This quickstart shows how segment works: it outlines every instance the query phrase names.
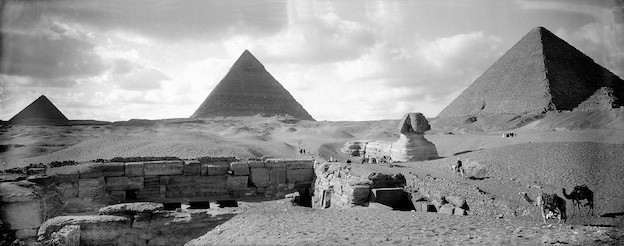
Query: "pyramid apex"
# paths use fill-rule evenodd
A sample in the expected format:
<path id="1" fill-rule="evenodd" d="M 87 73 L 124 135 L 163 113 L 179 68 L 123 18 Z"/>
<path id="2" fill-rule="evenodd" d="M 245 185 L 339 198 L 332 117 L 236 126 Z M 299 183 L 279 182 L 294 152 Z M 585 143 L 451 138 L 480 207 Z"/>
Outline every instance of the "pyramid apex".
<path id="1" fill-rule="evenodd" d="M 264 67 L 260 62 L 249 50 L 245 50 L 239 57 L 237 60 L 230 69 L 230 70 L 241 69 L 253 69 L 264 68 Z"/>

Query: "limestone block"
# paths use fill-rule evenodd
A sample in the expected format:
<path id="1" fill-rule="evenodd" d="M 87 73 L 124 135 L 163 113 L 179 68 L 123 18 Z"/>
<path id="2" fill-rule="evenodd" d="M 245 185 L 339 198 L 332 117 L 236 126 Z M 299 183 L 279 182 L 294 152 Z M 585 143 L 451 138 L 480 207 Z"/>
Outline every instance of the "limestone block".
<path id="1" fill-rule="evenodd" d="M 43 221 L 43 216 L 41 211 L 43 210 L 41 200 L 37 199 L 33 200 L 16 202 L 4 203 L 0 207 L 0 219 L 8 225 L 9 229 L 13 230 L 32 229 L 37 228 Z"/>
<path id="2" fill-rule="evenodd" d="M 288 183 L 307 182 L 312 182 L 314 177 L 314 170 L 312 169 L 287 169 L 287 181 Z"/>
<path id="3" fill-rule="evenodd" d="M 78 197 L 80 198 L 95 197 L 99 196 L 103 194 L 103 186 L 99 187 L 95 187 L 97 188 L 89 187 L 79 187 L 78 192 Z"/>
<path id="4" fill-rule="evenodd" d="M 454 210 L 454 215 L 465 215 L 467 214 L 465 209 L 459 208 L 460 207 L 455 207 Z"/>
<path id="5" fill-rule="evenodd" d="M 66 225 L 58 231 L 53 233 L 51 236 L 53 241 L 58 244 L 55 245 L 64 246 L 79 246 L 80 244 L 80 225 Z"/>
<path id="6" fill-rule="evenodd" d="M 314 167 L 314 160 L 310 159 L 311 160 L 295 160 L 287 161 L 287 168 L 290 169 L 313 169 Z"/>
<path id="7" fill-rule="evenodd" d="M 104 177 L 99 177 L 95 178 L 88 178 L 82 179 L 84 178 L 79 179 L 78 184 L 79 187 L 81 188 L 100 187 L 105 184 L 105 180 Z"/>
<path id="8" fill-rule="evenodd" d="M 370 190 L 368 186 L 360 185 L 353 186 L 348 184 L 343 186 L 343 192 L 346 196 L 351 204 L 360 205 L 365 205 L 366 202 L 368 202 L 370 194 Z"/>
<path id="9" fill-rule="evenodd" d="M 55 174 L 54 176 L 54 180 L 55 178 L 56 182 L 67 183 L 73 183 L 78 182 L 79 177 L 79 173 L 77 172 L 73 173 L 63 173 Z"/>
<path id="10" fill-rule="evenodd" d="M 110 195 L 113 196 L 117 197 L 118 198 L 125 198 L 126 194 L 126 191 L 122 190 L 112 190 L 111 192 L 110 190 Z"/>
<path id="11" fill-rule="evenodd" d="M 392 207 L 397 207 L 401 205 L 405 201 L 406 197 L 405 191 L 401 188 L 377 188 L 371 190 L 371 200 L 375 201 L 382 204 Z"/>
<path id="12" fill-rule="evenodd" d="M 98 168 L 97 164 L 90 164 L 88 165 L 84 165 L 86 166 L 79 170 L 79 178 L 82 179 L 87 179 L 94 178 L 103 177 L 103 173 L 99 167 Z"/>
<path id="13" fill-rule="evenodd" d="M 171 176 L 169 179 L 169 180 L 168 184 L 173 185 L 183 184 L 186 185 L 193 185 L 195 184 L 195 180 L 199 177 L 187 176 Z"/>
<path id="14" fill-rule="evenodd" d="M 230 163 L 230 165 L 229 169 L 232 170 L 234 175 L 238 176 L 249 175 L 250 171 L 249 168 L 249 164 L 245 161 L 241 162 L 234 162 Z"/>
<path id="15" fill-rule="evenodd" d="M 281 159 L 274 158 L 270 158 L 270 159 L 265 160 L 265 166 L 268 167 L 286 167 L 287 165 L 288 164 Z"/>
<path id="16" fill-rule="evenodd" d="M 249 178 L 248 176 L 238 176 L 228 175 L 227 178 L 226 188 L 231 191 L 236 190 L 246 189 L 247 187 L 248 182 Z"/>
<path id="17" fill-rule="evenodd" d="M 256 187 L 268 187 L 270 183 L 270 177 L 269 170 L 270 169 L 262 167 L 264 168 L 251 168 L 250 180 L 252 184 Z"/>
<path id="18" fill-rule="evenodd" d="M 216 190 L 221 191 L 226 189 L 227 177 L 228 176 L 223 175 L 221 176 L 202 176 L 196 177 L 196 187 L 204 192 L 206 192 L 212 190 Z"/>
<path id="19" fill-rule="evenodd" d="M 223 163 L 217 163 L 201 164 L 201 175 L 204 176 L 215 176 L 226 175 L 229 169 L 229 163 L 225 162 L 221 162 Z"/>
<path id="20" fill-rule="evenodd" d="M 169 183 L 171 179 L 171 177 L 167 176 L 160 176 L 159 180 L 159 184 L 161 185 L 165 185 L 169 184 Z"/>
<path id="21" fill-rule="evenodd" d="M 273 167 L 269 169 L 269 177 L 270 185 L 272 186 L 276 186 L 280 184 L 286 184 L 287 182 L 287 171 L 286 167 Z"/>
<path id="22" fill-rule="evenodd" d="M 445 200 L 457 207 L 462 208 L 468 208 L 467 202 L 466 201 L 463 197 L 457 196 L 447 196 L 446 195 Z"/>
<path id="23" fill-rule="evenodd" d="M 143 189 L 144 187 L 144 177 L 128 177 L 127 186 L 126 185 L 126 190 L 132 190 Z"/>
<path id="24" fill-rule="evenodd" d="M 106 189 L 109 190 L 125 190 L 128 183 L 128 178 L 126 177 L 107 177 L 106 180 Z"/>
<path id="25" fill-rule="evenodd" d="M 182 161 L 155 161 L 151 162 L 144 162 L 144 172 L 146 176 L 159 175 L 179 175 L 183 174 L 184 164 Z"/>
<path id="26" fill-rule="evenodd" d="M 37 230 L 36 228 L 32 228 L 30 229 L 26 229 L 16 230 L 15 233 L 15 237 L 18 239 L 23 239 L 35 237 L 37 236 Z"/>
<path id="27" fill-rule="evenodd" d="M 131 177 L 134 176 L 144 176 L 144 163 L 142 162 L 132 162 L 128 163 L 125 163 L 125 176 Z"/>
<path id="28" fill-rule="evenodd" d="M 190 175 L 197 176 L 201 174 L 201 164 L 199 161 L 195 160 L 186 160 L 188 161 L 184 161 L 184 169 L 183 171 L 184 175 Z"/>
<path id="29" fill-rule="evenodd" d="M 120 176 L 124 176 L 125 174 L 125 164 L 120 162 L 112 162 L 110 163 L 103 163 L 99 164 L 99 167 L 102 172 L 104 177 Z"/>
<path id="30" fill-rule="evenodd" d="M 441 206 L 438 212 L 439 213 L 447 214 L 452 215 L 453 215 L 454 210 L 455 206 L 451 204 L 445 204 Z"/>
<path id="31" fill-rule="evenodd" d="M 249 167 L 252 168 L 256 168 L 265 167 L 265 162 L 263 161 L 248 161 Z"/>

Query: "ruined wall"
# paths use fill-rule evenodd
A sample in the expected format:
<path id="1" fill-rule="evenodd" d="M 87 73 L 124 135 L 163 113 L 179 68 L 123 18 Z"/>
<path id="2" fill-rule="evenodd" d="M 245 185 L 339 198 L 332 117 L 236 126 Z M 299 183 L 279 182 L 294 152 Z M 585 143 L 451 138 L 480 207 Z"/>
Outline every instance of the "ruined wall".
<path id="1" fill-rule="evenodd" d="M 369 202 L 373 199 L 371 191 L 380 188 L 392 188 L 405 186 L 406 181 L 402 174 L 384 174 L 372 172 L 367 172 L 353 171 L 351 165 L 346 163 L 327 162 L 315 165 L 315 171 L 316 179 L 314 185 L 314 195 L 312 205 L 315 208 L 349 208 L 357 206 L 368 206 Z"/>

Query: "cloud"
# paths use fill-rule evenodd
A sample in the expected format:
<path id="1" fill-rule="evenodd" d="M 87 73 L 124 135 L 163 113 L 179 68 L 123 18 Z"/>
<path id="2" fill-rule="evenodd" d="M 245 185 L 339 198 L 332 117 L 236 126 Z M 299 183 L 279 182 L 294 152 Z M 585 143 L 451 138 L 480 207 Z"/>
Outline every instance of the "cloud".
<path id="1" fill-rule="evenodd" d="M 4 74 L 54 80 L 82 78 L 101 74 L 107 67 L 104 62 L 94 51 L 95 46 L 86 35 L 78 31 L 71 30 L 58 23 L 42 22 L 36 29 L 22 30 L 16 30 L 8 27 L 2 31 L 2 57 L 0 57 L 0 73 Z"/>
<path id="2" fill-rule="evenodd" d="M 163 0 L 155 2 L 116 0 L 105 1 L 93 0 L 75 1 L 63 0 L 55 1 L 41 1 L 39 7 L 46 9 L 50 15 L 68 21 L 93 27 L 102 32 L 113 30 L 123 30 L 164 40 L 174 41 L 193 38 L 208 39 L 218 39 L 234 31 L 246 33 L 255 36 L 261 36 L 279 31 L 284 26 L 286 15 L 286 2 L 281 0 L 259 1 L 237 0 L 214 0 L 210 1 L 198 0 Z"/>

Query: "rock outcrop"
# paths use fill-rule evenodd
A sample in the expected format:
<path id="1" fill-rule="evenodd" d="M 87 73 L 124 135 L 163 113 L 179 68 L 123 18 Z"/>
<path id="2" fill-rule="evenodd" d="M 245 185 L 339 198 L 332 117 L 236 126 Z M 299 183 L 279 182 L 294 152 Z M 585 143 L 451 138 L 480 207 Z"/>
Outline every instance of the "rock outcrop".
<path id="1" fill-rule="evenodd" d="M 566 110 L 610 110 L 624 105 L 624 81 L 605 68 L 597 64 L 589 57 L 549 31 L 542 27 L 537 27 L 527 34 L 491 66 L 440 113 L 437 117 L 496 114 L 541 114 L 549 111 Z"/>
<path id="2" fill-rule="evenodd" d="M 9 120 L 9 124 L 41 125 L 69 125 L 70 123 L 68 119 L 59 110 L 48 98 L 42 95 Z"/>
<path id="3" fill-rule="evenodd" d="M 192 118 L 203 118 L 237 116 L 251 116 L 260 115 L 264 116 L 287 115 L 303 120 L 314 120 L 311 116 L 293 97 L 263 66 L 249 51 L 245 50 L 226 75 L 213 90 L 191 117 Z"/>

